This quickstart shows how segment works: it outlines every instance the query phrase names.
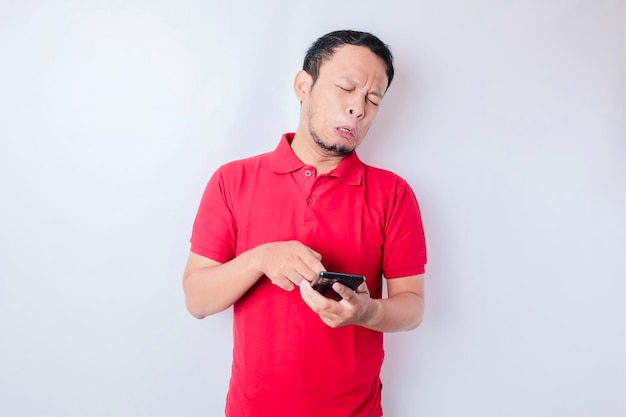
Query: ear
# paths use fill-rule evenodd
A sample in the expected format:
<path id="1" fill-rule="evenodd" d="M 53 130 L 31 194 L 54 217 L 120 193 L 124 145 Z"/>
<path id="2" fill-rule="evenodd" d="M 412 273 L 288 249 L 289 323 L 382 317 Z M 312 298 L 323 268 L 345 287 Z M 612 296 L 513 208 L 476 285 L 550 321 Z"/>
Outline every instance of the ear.
<path id="1" fill-rule="evenodd" d="M 296 96 L 301 103 L 303 100 L 310 91 L 312 83 L 312 78 L 310 74 L 303 70 L 299 70 L 295 77 L 294 84 L 294 91 Z"/>

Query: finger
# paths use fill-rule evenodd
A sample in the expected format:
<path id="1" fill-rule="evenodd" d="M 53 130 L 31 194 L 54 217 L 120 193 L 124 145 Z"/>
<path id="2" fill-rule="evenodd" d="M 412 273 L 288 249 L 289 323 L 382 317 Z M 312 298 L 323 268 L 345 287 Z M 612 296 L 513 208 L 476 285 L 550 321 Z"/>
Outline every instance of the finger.
<path id="1" fill-rule="evenodd" d="M 308 280 L 302 280 L 299 285 L 301 296 L 307 305 L 316 313 L 320 311 L 320 307 L 316 299 L 316 295 L 321 295 L 317 291 L 312 288 Z"/>
<path id="2" fill-rule="evenodd" d="M 309 282 L 304 279 L 300 284 L 300 288 L 301 296 L 307 305 L 316 313 L 322 315 L 328 314 L 329 311 L 332 310 L 333 305 L 331 304 L 335 301 L 328 299 L 313 288 Z"/>
<path id="3" fill-rule="evenodd" d="M 319 261 L 314 258 L 310 258 L 307 260 L 301 259 L 302 263 L 298 266 L 297 270 L 304 279 L 311 281 L 318 275 L 320 271 L 325 270 L 323 266 Z"/>
<path id="4" fill-rule="evenodd" d="M 359 293 L 369 293 L 368 287 L 366 282 L 364 282 L 360 284 L 358 288 L 357 286 L 356 292 Z"/>
<path id="5" fill-rule="evenodd" d="M 320 263 L 322 258 L 321 254 L 306 246 L 304 246 L 305 249 L 306 250 L 300 253 L 300 257 L 308 264 L 313 265 L 318 265 L 322 264 Z"/>
<path id="6" fill-rule="evenodd" d="M 313 289 L 310 283 L 306 280 L 302 280 L 299 285 L 300 290 L 303 297 L 310 298 L 310 292 L 313 291 L 318 292 L 314 290 Z"/>
<path id="7" fill-rule="evenodd" d="M 287 279 L 295 286 L 299 286 L 302 281 L 307 281 L 308 279 L 305 274 L 306 274 L 306 271 L 301 270 L 304 268 L 299 268 L 299 270 L 296 266 L 296 269 L 287 276 Z"/>
<path id="8" fill-rule="evenodd" d="M 341 295 L 343 299 L 351 300 L 349 299 L 353 296 L 353 291 L 344 285 L 338 282 L 335 282 L 332 287 L 332 289 L 340 295 Z"/>
<path id="9" fill-rule="evenodd" d="M 304 279 L 297 272 L 293 271 L 287 274 L 270 276 L 267 277 L 273 284 L 287 291 L 291 291 Z"/>
<path id="10" fill-rule="evenodd" d="M 287 291 L 292 291 L 295 287 L 295 286 L 292 280 L 287 277 L 283 277 L 276 280 L 272 280 L 272 284 L 273 283 L 279 287 Z"/>
<path id="11" fill-rule="evenodd" d="M 321 261 L 322 257 L 320 253 L 317 252 L 310 248 L 308 248 L 312 255 L 319 261 Z"/>
<path id="12" fill-rule="evenodd" d="M 311 256 L 321 261 L 321 254 L 307 246 L 298 240 L 294 240 L 287 243 L 290 245 L 290 250 L 298 254 L 299 257 Z"/>
<path id="13" fill-rule="evenodd" d="M 358 303 L 358 299 L 359 294 L 365 294 L 363 293 L 369 294 L 367 287 L 364 283 L 359 286 L 357 290 L 353 290 L 349 287 L 336 281 L 336 283 L 334 283 L 332 289 L 341 295 L 342 299 L 350 303 L 350 304 L 354 304 Z"/>
<path id="14" fill-rule="evenodd" d="M 301 293 L 306 299 L 311 301 L 311 303 L 321 309 L 325 307 L 329 300 L 312 287 L 310 282 L 304 279 L 300 284 Z"/>
<path id="15" fill-rule="evenodd" d="M 322 258 L 321 254 L 312 249 L 305 245 L 301 244 L 301 248 L 304 249 L 299 252 L 298 256 L 302 261 L 305 264 L 316 274 L 320 271 L 325 269 L 321 262 L 321 258 Z"/>

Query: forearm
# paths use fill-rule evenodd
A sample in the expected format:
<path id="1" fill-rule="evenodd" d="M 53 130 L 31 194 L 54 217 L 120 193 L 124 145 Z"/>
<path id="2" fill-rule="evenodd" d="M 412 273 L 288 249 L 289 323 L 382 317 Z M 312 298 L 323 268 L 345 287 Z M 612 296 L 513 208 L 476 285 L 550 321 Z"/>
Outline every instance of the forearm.
<path id="1" fill-rule="evenodd" d="M 195 317 L 200 319 L 222 311 L 234 304 L 263 274 L 256 266 L 253 250 L 243 253 L 229 262 L 212 266 L 197 269 L 183 278 L 183 285 L 187 309 Z"/>
<path id="2" fill-rule="evenodd" d="M 409 292 L 402 292 L 385 299 L 370 299 L 365 312 L 362 325 L 364 327 L 383 332 L 394 332 L 412 330 L 418 327 L 422 322 L 425 306 L 423 297 L 417 294 Z"/>

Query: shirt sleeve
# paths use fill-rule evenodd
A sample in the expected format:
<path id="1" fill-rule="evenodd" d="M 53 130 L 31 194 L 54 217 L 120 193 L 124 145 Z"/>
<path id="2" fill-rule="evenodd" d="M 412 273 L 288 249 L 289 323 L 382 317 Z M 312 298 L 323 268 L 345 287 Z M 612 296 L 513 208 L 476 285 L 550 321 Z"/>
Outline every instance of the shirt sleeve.
<path id="1" fill-rule="evenodd" d="M 225 263 L 235 257 L 237 230 L 232 208 L 231 201 L 225 177 L 224 167 L 220 167 L 213 175 L 205 188 L 194 222 L 190 241 L 191 245 L 191 252 L 203 256 L 221 263 Z"/>
<path id="2" fill-rule="evenodd" d="M 409 184 L 402 180 L 398 185 L 393 208 L 388 219 L 383 247 L 383 275 L 389 279 L 424 274 L 427 258 L 424 230 L 419 205 L 414 193 Z"/>

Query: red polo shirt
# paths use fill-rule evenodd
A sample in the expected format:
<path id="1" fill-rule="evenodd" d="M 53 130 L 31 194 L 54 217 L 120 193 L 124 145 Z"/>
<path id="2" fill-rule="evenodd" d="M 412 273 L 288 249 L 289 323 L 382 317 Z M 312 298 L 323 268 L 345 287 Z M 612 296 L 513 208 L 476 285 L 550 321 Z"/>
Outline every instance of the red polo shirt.
<path id="1" fill-rule="evenodd" d="M 298 240 L 322 255 L 322 262 L 327 270 L 365 275 L 372 297 L 381 298 L 383 277 L 390 279 L 423 273 L 426 260 L 425 240 L 417 200 L 407 182 L 393 173 L 363 164 L 354 151 L 330 173 L 317 176 L 313 167 L 305 165 L 289 147 L 294 134 L 285 134 L 274 152 L 226 164 L 217 170 L 206 187 L 194 225 L 191 241 L 191 252 L 224 263 L 254 247 L 267 242 Z M 232 372 L 226 408 L 227 417 L 309 417 L 325 416 L 378 417 L 382 415 L 380 373 L 383 360 L 383 333 L 353 325 L 331 330 L 305 303 L 297 290 L 288 292 L 272 284 L 266 277 L 262 277 L 234 306 L 234 343 Z"/>

